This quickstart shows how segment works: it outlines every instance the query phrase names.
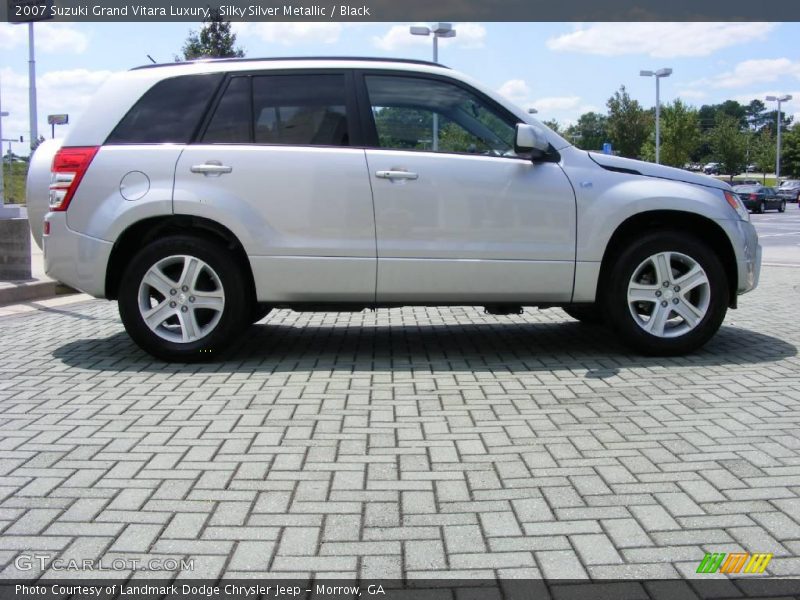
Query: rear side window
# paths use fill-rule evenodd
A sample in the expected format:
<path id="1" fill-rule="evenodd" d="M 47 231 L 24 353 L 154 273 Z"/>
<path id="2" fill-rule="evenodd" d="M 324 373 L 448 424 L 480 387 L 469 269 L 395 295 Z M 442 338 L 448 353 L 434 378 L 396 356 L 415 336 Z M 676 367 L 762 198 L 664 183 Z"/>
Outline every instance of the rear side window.
<path id="1" fill-rule="evenodd" d="M 224 74 L 206 74 L 202 75 L 181 76 L 160 81 L 148 90 L 120 122 L 106 141 L 107 144 L 146 144 L 169 143 L 188 143 L 196 130 Z"/>
<path id="2" fill-rule="evenodd" d="M 232 78 L 216 110 L 202 139 L 203 143 L 247 143 L 285 145 L 348 146 L 350 142 L 345 77 L 341 74 L 309 74 L 305 75 L 275 75 Z"/>

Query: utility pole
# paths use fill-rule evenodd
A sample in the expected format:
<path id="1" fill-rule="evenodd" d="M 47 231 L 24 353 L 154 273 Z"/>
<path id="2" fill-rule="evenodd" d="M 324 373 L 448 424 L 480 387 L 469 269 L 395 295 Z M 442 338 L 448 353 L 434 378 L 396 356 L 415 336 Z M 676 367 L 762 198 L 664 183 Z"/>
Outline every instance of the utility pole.
<path id="1" fill-rule="evenodd" d="M 671 68 L 663 68 L 656 71 L 644 70 L 640 71 L 640 76 L 654 76 L 656 80 L 656 94 L 655 117 L 655 162 L 660 165 L 660 78 L 670 76 L 673 72 Z"/>
<path id="2" fill-rule="evenodd" d="M 29 108 L 30 130 L 30 138 L 31 150 L 38 139 L 37 112 L 36 72 L 35 63 L 34 30 L 34 23 L 29 21 L 28 26 L 29 50 Z"/>
<path id="3" fill-rule="evenodd" d="M 767 101 L 777 101 L 777 138 L 776 161 L 776 185 L 780 185 L 781 150 L 781 104 L 792 99 L 791 95 L 786 94 L 781 96 L 766 96 Z"/>

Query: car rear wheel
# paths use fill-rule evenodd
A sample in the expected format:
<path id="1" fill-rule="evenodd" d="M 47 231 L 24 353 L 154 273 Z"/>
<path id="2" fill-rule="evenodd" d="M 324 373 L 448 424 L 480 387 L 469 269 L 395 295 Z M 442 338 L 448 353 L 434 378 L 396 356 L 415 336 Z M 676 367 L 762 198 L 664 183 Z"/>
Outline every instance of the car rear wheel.
<path id="1" fill-rule="evenodd" d="M 188 236 L 175 236 L 155 241 L 136 254 L 128 266 L 120 286 L 118 303 L 121 317 L 127 332 L 140 347 L 157 358 L 169 361 L 195 362 L 216 357 L 247 324 L 252 308 L 242 268 L 225 247 L 209 240 Z"/>
<path id="2" fill-rule="evenodd" d="M 766 207 L 765 202 L 761 201 L 758 207 L 758 208 L 757 212 L 760 214 L 764 214 L 766 210 Z"/>
<path id="3" fill-rule="evenodd" d="M 782 200 L 779 206 L 778 211 L 782 213 L 785 212 L 786 206 L 786 202 Z"/>
<path id="4" fill-rule="evenodd" d="M 677 355 L 693 351 L 707 342 L 718 330 L 725 316 L 729 300 L 728 284 L 724 269 L 717 255 L 706 245 L 694 237 L 675 231 L 652 232 L 633 242 L 618 256 L 609 275 L 609 284 L 605 291 L 605 310 L 609 321 L 624 342 L 640 352 L 650 355 Z"/>

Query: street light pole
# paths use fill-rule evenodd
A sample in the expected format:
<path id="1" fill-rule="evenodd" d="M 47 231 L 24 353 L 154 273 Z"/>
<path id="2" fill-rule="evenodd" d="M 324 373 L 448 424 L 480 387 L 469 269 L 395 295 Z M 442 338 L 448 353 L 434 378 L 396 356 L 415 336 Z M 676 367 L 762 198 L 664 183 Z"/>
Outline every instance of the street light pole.
<path id="1" fill-rule="evenodd" d="M 656 94 L 655 117 L 655 162 L 660 165 L 660 78 L 669 76 L 673 73 L 671 68 L 664 68 L 654 71 L 644 70 L 640 71 L 640 76 L 645 76 L 649 77 L 654 76 L 656 80 Z"/>
<path id="2" fill-rule="evenodd" d="M 776 185 L 780 184 L 781 149 L 781 104 L 792 99 L 791 95 L 786 94 L 782 96 L 766 96 L 767 101 L 777 101 L 777 138 L 776 161 Z"/>
<path id="3" fill-rule="evenodd" d="M 29 50 L 29 108 L 30 130 L 30 138 L 31 150 L 33 146 L 38 140 L 37 109 L 36 75 L 35 62 L 34 37 L 34 23 L 29 21 L 28 26 Z"/>
<path id="4" fill-rule="evenodd" d="M 0 86 L 0 213 L 3 213 L 4 201 L 4 171 L 5 163 L 2 151 L 2 123 L 3 117 L 9 116 L 9 112 L 2 112 L 2 95 L 1 84 Z"/>
<path id="5" fill-rule="evenodd" d="M 410 34 L 415 35 L 428 36 L 433 34 L 433 62 L 438 64 L 438 41 L 439 37 L 448 38 L 456 37 L 456 31 L 450 23 L 445 23 L 439 22 L 434 29 L 424 26 L 414 26 L 410 27 Z M 438 113 L 433 111 L 432 119 L 433 123 L 432 140 L 432 151 L 438 151 L 438 134 L 439 130 Z"/>

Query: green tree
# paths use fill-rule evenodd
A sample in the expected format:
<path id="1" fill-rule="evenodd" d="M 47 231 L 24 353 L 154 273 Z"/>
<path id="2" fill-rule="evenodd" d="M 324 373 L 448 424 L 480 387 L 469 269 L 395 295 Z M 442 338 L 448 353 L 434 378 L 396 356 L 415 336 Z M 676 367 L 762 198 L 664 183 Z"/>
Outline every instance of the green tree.
<path id="1" fill-rule="evenodd" d="M 720 111 L 715 118 L 715 126 L 708 134 L 709 141 L 712 153 L 716 161 L 720 163 L 722 172 L 730 175 L 731 178 L 744 170 L 746 161 L 746 135 L 741 131 L 739 119 Z"/>
<path id="2" fill-rule="evenodd" d="M 563 133 L 560 123 L 555 119 L 548 119 L 548 120 L 541 122 L 546 126 L 553 130 L 555 132 L 561 134 Z"/>
<path id="3" fill-rule="evenodd" d="M 642 108 L 638 101 L 632 99 L 623 85 L 607 102 L 608 111 L 607 128 L 609 139 L 615 149 L 620 155 L 633 158 L 640 157 L 642 147 L 649 134 L 652 124 L 652 116 Z"/>
<path id="4" fill-rule="evenodd" d="M 800 177 L 800 124 L 795 124 L 782 138 L 781 176 Z"/>
<path id="5" fill-rule="evenodd" d="M 677 98 L 673 103 L 663 106 L 661 110 L 660 123 L 661 144 L 660 151 L 660 160 L 662 164 L 678 167 L 682 167 L 690 160 L 702 141 L 698 111 Z M 655 160 L 655 133 L 653 132 L 648 139 L 643 148 L 643 154 L 646 160 Z"/>
<path id="6" fill-rule="evenodd" d="M 609 141 L 608 126 L 608 116 L 593 112 L 589 112 L 581 115 L 577 122 L 569 127 L 566 132 L 566 137 L 574 142 L 576 146 L 586 150 L 600 150 L 605 142 Z"/>
<path id="7" fill-rule="evenodd" d="M 231 31 L 231 23 L 223 20 L 219 10 L 211 9 L 208 18 L 203 21 L 203 26 L 199 32 L 191 31 L 182 49 L 183 57 L 176 57 L 176 61 L 185 60 L 192 60 L 202 58 L 236 58 L 244 56 L 244 52 L 241 48 L 236 46 L 236 34 Z"/>

